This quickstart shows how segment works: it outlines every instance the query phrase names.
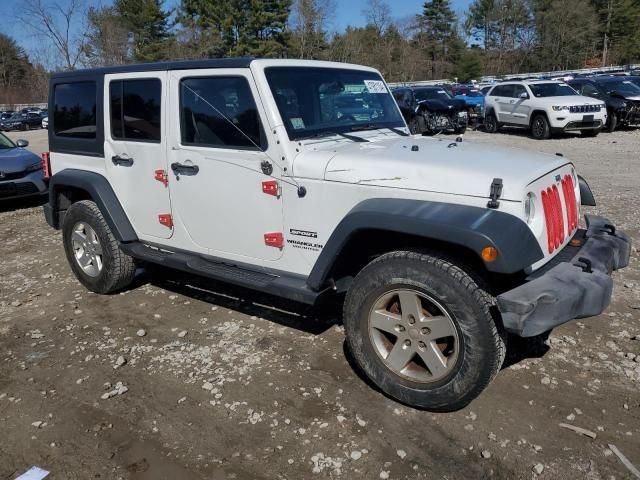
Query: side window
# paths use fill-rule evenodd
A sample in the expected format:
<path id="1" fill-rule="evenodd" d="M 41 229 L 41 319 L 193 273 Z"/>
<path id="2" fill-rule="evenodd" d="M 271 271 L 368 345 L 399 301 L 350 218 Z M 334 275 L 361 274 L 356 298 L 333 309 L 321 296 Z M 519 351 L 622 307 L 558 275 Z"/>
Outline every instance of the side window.
<path id="1" fill-rule="evenodd" d="M 507 91 L 511 88 L 510 87 L 509 85 L 499 85 L 494 88 L 491 93 L 490 96 L 495 97 L 502 97 L 509 96 L 509 92 Z"/>
<path id="2" fill-rule="evenodd" d="M 511 95 L 511 96 L 515 98 L 519 98 L 521 94 L 525 93 L 526 94 L 528 95 L 528 93 L 523 85 L 521 85 L 515 84 L 517 85 L 513 85 L 513 89 Z"/>
<path id="3" fill-rule="evenodd" d="M 182 144 L 188 145 L 224 148 L 251 149 L 266 149 L 266 138 L 260 122 L 256 105 L 247 79 L 243 77 L 200 77 L 184 79 L 180 82 L 180 105 L 181 139 Z"/>
<path id="4" fill-rule="evenodd" d="M 112 81 L 110 85 L 110 113 L 112 137 L 117 140 L 160 142 L 161 136 L 161 103 L 162 85 L 159 79 L 135 79 Z"/>
<path id="5" fill-rule="evenodd" d="M 95 82 L 77 82 L 75 83 L 63 83 L 55 85 L 54 94 L 54 104 L 53 121 L 55 135 L 59 137 L 86 139 L 96 139 L 96 102 L 97 90 Z"/>
<path id="6" fill-rule="evenodd" d="M 598 96 L 599 92 L 596 87 L 591 84 L 587 83 L 582 88 L 580 92 L 582 95 L 589 96 Z"/>

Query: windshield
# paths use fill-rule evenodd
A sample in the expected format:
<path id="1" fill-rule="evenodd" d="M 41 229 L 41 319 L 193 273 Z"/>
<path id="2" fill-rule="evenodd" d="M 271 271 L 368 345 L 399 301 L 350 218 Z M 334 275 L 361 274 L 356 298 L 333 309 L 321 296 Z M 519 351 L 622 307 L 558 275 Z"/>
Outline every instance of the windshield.
<path id="1" fill-rule="evenodd" d="M 539 84 L 530 84 L 529 86 L 532 92 L 535 97 L 544 97 L 567 96 L 574 96 L 579 94 L 574 90 L 567 84 L 563 83 L 541 83 Z"/>
<path id="2" fill-rule="evenodd" d="M 452 97 L 443 89 L 415 89 L 415 96 L 417 101 L 434 100 L 448 100 Z"/>
<path id="3" fill-rule="evenodd" d="M 0 133 L 0 149 L 6 149 L 15 148 L 15 144 L 7 137 L 4 134 Z"/>
<path id="4" fill-rule="evenodd" d="M 21 120 L 24 116 L 23 114 L 19 113 L 14 113 L 10 118 L 10 120 Z"/>
<path id="5" fill-rule="evenodd" d="M 364 128 L 404 128 L 405 124 L 394 99 L 378 74 L 374 72 L 340 69 L 309 67 L 272 67 L 265 70 L 267 79 L 290 138 L 297 139 L 328 133 L 344 133 Z"/>
<path id="6" fill-rule="evenodd" d="M 623 95 L 628 96 L 640 96 L 640 87 L 630 80 L 611 80 L 611 81 L 602 82 L 604 87 L 609 93 L 615 91 Z"/>

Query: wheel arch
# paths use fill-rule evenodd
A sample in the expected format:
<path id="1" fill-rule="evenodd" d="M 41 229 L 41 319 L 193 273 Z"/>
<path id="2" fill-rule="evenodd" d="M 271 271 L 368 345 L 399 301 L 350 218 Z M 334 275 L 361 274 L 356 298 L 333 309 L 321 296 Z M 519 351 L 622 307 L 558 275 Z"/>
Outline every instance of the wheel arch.
<path id="1" fill-rule="evenodd" d="M 549 121 L 549 117 L 547 113 L 544 109 L 534 109 L 531 113 L 529 120 L 529 127 L 531 127 L 533 122 L 533 120 L 536 116 L 540 114 L 544 115 L 547 120 L 548 123 Z"/>
<path id="2" fill-rule="evenodd" d="M 363 254 L 377 255 L 394 249 L 411 247 L 434 248 L 447 251 L 485 268 L 488 272 L 510 274 L 519 272 L 544 257 L 538 242 L 525 222 L 515 216 L 494 210 L 470 206 L 404 199 L 370 199 L 360 203 L 349 212 L 336 228 L 326 243 L 307 280 L 309 287 L 317 291 L 325 286 L 329 279 L 337 280 L 346 275 L 345 267 L 352 263 L 355 269 L 361 266 Z M 498 259 L 490 264 L 481 260 L 480 253 L 485 246 L 493 246 L 498 252 Z"/>
<path id="3" fill-rule="evenodd" d="M 57 230 L 61 227 L 66 211 L 73 203 L 82 200 L 91 200 L 95 202 L 116 239 L 121 242 L 129 242 L 139 240 L 124 210 L 111 186 L 105 177 L 95 172 L 73 169 L 65 169 L 52 176 L 49 185 L 49 202 L 45 207 L 45 215 L 49 224 Z"/>

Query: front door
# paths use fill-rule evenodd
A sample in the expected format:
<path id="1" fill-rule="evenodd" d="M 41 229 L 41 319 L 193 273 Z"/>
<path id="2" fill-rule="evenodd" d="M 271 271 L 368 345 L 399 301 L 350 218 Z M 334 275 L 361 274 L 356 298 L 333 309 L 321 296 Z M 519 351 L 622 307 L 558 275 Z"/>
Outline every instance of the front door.
<path id="1" fill-rule="evenodd" d="M 168 224 L 159 222 L 163 217 L 171 213 L 170 197 L 167 182 L 162 181 L 162 173 L 167 171 L 167 157 L 165 124 L 167 91 L 167 72 L 146 72 L 121 74 L 105 75 L 104 103 L 105 107 L 105 157 L 107 177 L 139 237 L 148 240 L 171 238 L 172 230 Z"/>
<path id="2" fill-rule="evenodd" d="M 195 247 L 207 249 L 211 255 L 236 261 L 273 260 L 280 258 L 283 249 L 278 245 L 278 237 L 282 234 L 283 218 L 282 201 L 276 183 L 283 173 L 274 159 L 279 157 L 274 142 L 268 144 L 265 129 L 269 128 L 250 70 L 246 69 L 224 70 L 170 71 L 171 99 L 171 115 L 177 128 L 172 129 L 170 143 L 170 187 L 175 218 L 181 222 Z"/>

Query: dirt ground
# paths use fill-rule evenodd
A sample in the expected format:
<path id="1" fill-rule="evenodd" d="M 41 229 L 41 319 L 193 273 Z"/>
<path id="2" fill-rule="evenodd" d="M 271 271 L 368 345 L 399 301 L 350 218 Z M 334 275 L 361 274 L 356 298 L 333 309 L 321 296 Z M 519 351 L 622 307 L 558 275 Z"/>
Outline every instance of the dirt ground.
<path id="1" fill-rule="evenodd" d="M 612 444 L 640 468 L 640 270 L 635 247 L 629 269 L 616 273 L 613 303 L 603 316 L 572 322 L 553 331 L 549 338 L 512 343 L 504 368 L 491 386 L 466 409 L 452 414 L 435 414 L 414 410 L 388 399 L 365 383 L 352 368 L 343 347 L 343 331 L 338 308 L 317 312 L 277 299 L 195 278 L 156 270 L 141 273 L 134 289 L 115 296 L 100 296 L 87 292 L 73 277 L 64 256 L 60 233 L 48 228 L 38 204 L 20 202 L 0 206 L 0 480 L 12 479 L 35 464 L 51 472 L 51 479 L 302 479 L 325 478 L 368 479 L 619 479 L 634 478 L 608 445 Z M 489 134 L 469 132 L 465 140 L 566 154 L 589 181 L 600 205 L 588 211 L 606 215 L 640 244 L 640 131 L 622 131 L 593 138 L 567 137 L 539 143 L 520 133 Z M 10 135 L 29 139 L 34 152 L 46 150 L 45 130 Z M 595 439 L 562 427 L 561 422 L 595 432 Z"/>

